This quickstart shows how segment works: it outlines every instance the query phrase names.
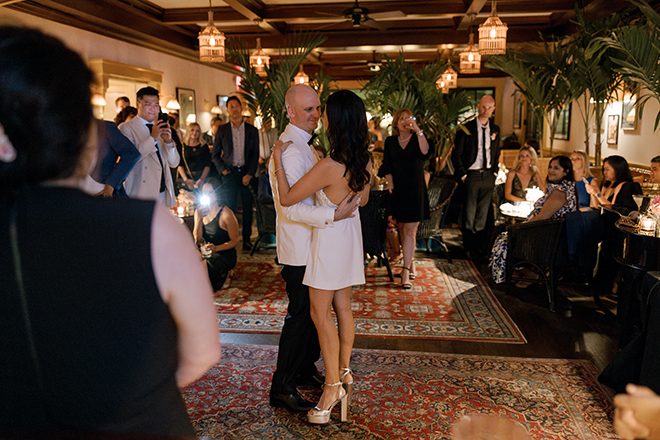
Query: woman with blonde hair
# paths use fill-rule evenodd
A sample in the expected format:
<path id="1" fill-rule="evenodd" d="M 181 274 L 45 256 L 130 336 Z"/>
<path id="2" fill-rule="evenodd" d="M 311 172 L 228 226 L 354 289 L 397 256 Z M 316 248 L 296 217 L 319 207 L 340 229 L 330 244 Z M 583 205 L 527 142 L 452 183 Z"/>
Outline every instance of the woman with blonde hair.
<path id="1" fill-rule="evenodd" d="M 211 154 L 208 146 L 202 141 L 201 136 L 202 132 L 199 123 L 189 123 L 188 128 L 180 154 L 181 159 L 177 169 L 179 177 L 188 188 L 192 190 L 199 187 L 209 174 L 211 165 Z"/>
<path id="2" fill-rule="evenodd" d="M 570 156 L 573 166 L 578 194 L 580 210 L 588 209 L 590 206 L 597 207 L 597 202 L 594 196 L 592 204 L 592 198 L 585 185 L 589 185 L 598 193 L 600 189 L 600 182 L 591 174 L 589 156 L 583 151 L 575 150 Z"/>
<path id="3" fill-rule="evenodd" d="M 537 166 L 537 156 L 536 151 L 530 146 L 526 145 L 521 147 L 515 160 L 513 167 L 509 172 L 505 184 L 505 196 L 506 200 L 513 202 L 526 200 L 525 195 L 525 189 L 536 187 L 543 190 L 542 179 Z"/>

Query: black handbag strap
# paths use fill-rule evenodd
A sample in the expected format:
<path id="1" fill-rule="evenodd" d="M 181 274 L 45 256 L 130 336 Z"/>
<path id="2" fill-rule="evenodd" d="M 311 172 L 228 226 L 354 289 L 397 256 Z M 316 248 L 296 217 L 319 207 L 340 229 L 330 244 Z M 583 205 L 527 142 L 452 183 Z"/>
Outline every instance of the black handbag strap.
<path id="1" fill-rule="evenodd" d="M 10 214 L 10 222 L 9 226 L 11 247 L 14 265 L 14 273 L 20 299 L 21 308 L 27 336 L 31 358 L 38 382 L 39 390 L 43 393 L 45 390 L 42 373 L 34 339 L 31 320 L 29 312 L 27 298 L 25 290 L 22 269 L 22 264 L 18 241 L 18 234 L 16 222 L 17 214 L 18 210 L 16 201 L 12 207 Z"/>

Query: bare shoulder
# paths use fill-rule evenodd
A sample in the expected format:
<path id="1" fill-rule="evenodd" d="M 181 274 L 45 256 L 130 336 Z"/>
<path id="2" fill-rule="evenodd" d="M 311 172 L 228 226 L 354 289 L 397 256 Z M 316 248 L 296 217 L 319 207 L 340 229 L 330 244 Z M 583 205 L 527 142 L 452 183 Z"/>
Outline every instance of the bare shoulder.
<path id="1" fill-rule="evenodd" d="M 154 273 L 159 290 L 163 299 L 166 303 L 170 302 L 173 294 L 182 290 L 182 285 L 203 275 L 201 260 L 193 240 L 192 235 L 187 228 L 179 223 L 164 206 L 156 203 L 152 222 L 151 243 L 151 254 Z"/>

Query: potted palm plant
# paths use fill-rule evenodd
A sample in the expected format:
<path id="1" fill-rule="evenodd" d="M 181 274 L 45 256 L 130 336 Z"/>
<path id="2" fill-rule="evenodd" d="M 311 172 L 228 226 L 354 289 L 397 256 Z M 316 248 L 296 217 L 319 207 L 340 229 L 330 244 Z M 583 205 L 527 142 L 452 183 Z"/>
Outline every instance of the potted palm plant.
<path id="1" fill-rule="evenodd" d="M 230 59 L 243 68 L 245 73 L 241 82 L 241 91 L 251 111 L 265 119 L 273 118 L 279 133 L 283 131 L 287 123 L 285 104 L 285 95 L 290 86 L 294 76 L 303 60 L 317 47 L 326 40 L 317 33 L 300 32 L 290 34 L 286 41 L 285 46 L 280 49 L 279 61 L 266 68 L 266 77 L 265 82 L 249 64 L 250 50 L 245 42 L 238 38 L 230 38 L 227 43 L 227 52 Z M 325 85 L 325 90 L 329 90 L 330 78 L 321 75 L 312 79 L 316 82 L 316 86 Z"/>

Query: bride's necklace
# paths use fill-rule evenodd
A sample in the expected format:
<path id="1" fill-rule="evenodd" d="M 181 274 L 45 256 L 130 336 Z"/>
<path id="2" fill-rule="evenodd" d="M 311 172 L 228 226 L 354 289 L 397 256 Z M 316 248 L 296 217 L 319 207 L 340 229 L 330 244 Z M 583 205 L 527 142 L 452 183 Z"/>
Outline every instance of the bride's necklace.
<path id="1" fill-rule="evenodd" d="M 404 139 L 401 138 L 401 135 L 399 135 L 399 141 L 401 142 L 405 142 L 409 140 L 412 136 L 412 133 L 409 133 L 408 137 L 407 137 Z"/>

